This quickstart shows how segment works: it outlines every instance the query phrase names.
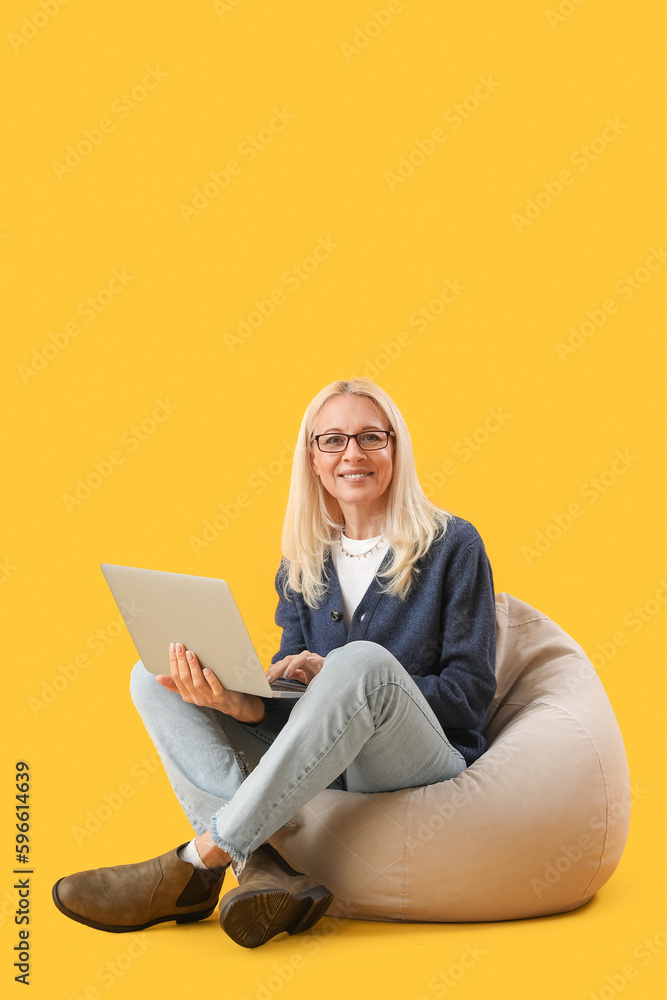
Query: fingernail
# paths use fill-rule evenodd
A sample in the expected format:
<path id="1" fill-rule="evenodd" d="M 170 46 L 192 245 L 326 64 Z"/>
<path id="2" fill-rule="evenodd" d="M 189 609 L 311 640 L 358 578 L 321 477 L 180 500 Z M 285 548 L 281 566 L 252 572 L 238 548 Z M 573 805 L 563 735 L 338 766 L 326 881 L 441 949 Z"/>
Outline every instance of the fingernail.
<path id="1" fill-rule="evenodd" d="M 194 658 L 194 654 L 191 650 L 187 650 L 186 655 L 187 659 L 191 662 Z"/>
<path id="2" fill-rule="evenodd" d="M 267 676 L 267 680 L 269 683 L 272 682 L 273 678 L 273 675 L 269 673 L 269 674 L 265 675 Z"/>
<path id="3" fill-rule="evenodd" d="M 175 644 L 172 642 L 171 641 L 169 648 L 170 653 L 174 652 L 175 648 Z"/>

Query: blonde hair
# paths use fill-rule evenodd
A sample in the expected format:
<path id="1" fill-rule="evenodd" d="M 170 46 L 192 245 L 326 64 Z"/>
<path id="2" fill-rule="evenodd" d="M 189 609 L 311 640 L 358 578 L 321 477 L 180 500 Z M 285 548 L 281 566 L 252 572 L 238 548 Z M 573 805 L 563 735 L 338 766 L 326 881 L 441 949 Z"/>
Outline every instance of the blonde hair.
<path id="1" fill-rule="evenodd" d="M 378 575 L 387 582 L 382 592 L 404 599 L 418 570 L 414 565 L 427 551 L 436 537 L 442 537 L 453 514 L 435 505 L 425 496 L 418 479 L 410 435 L 405 420 L 389 395 L 370 378 L 356 377 L 347 381 L 341 380 L 330 383 L 315 396 L 306 409 L 301 425 L 293 458 L 290 488 L 282 534 L 281 580 L 287 597 L 287 588 L 302 594 L 307 605 L 317 608 L 327 591 L 328 579 L 324 571 L 324 563 L 331 546 L 338 538 L 345 525 L 340 505 L 326 490 L 311 466 L 309 451 L 317 446 L 313 440 L 315 421 L 324 404 L 333 397 L 342 395 L 361 396 L 372 400 L 383 412 L 394 435 L 388 446 L 394 449 L 393 476 L 385 494 L 386 502 L 381 530 L 393 550 L 393 557 L 387 569 Z"/>

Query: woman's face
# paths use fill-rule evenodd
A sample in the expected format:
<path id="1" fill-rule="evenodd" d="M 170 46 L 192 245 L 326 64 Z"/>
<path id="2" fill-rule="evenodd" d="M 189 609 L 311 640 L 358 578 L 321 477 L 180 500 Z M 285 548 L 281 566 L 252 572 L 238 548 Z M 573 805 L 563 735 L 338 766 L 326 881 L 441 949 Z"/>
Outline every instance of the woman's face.
<path id="1" fill-rule="evenodd" d="M 393 465 L 394 439 L 390 438 L 386 448 L 374 451 L 363 451 L 355 439 L 349 439 L 345 452 L 335 453 L 323 453 L 314 442 L 310 453 L 313 470 L 320 478 L 323 486 L 339 503 L 344 515 L 347 507 L 356 506 L 355 515 L 372 517 L 383 510 L 386 500 L 386 492 L 392 479 Z M 371 399 L 362 396 L 338 395 L 329 399 L 319 412 L 313 430 L 313 436 L 333 431 L 354 434 L 367 430 L 390 430 L 390 424 L 385 414 Z"/>

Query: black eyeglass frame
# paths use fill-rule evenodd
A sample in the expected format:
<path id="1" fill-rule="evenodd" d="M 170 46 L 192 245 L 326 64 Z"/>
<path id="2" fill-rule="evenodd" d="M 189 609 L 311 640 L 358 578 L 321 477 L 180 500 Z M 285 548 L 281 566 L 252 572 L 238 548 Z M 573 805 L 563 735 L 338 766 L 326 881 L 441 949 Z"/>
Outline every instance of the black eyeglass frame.
<path id="1" fill-rule="evenodd" d="M 316 442 L 318 448 L 322 453 L 329 454 L 339 454 L 345 451 L 349 443 L 350 439 L 355 439 L 359 448 L 365 452 L 369 452 L 379 450 L 385 450 L 388 446 L 390 437 L 396 438 L 395 432 L 392 430 L 376 429 L 378 430 L 368 430 L 350 435 L 339 432 L 329 432 L 312 437 L 311 443 Z M 371 433 L 384 433 L 388 436 L 385 442 L 380 448 L 364 449 L 358 441 L 359 437 Z M 319 438 L 329 436 L 335 434 L 346 438 L 344 447 L 339 450 L 333 451 L 326 451 L 319 445 Z"/>

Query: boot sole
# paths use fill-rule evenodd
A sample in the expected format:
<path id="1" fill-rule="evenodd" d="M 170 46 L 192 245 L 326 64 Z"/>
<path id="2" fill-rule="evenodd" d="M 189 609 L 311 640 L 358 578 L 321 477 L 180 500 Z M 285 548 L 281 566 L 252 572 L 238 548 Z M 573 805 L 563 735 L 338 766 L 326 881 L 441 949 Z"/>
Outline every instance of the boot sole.
<path id="1" fill-rule="evenodd" d="M 179 924 L 194 922 L 207 918 L 214 912 L 217 904 L 217 899 L 212 907 L 206 910 L 180 914 L 174 914 L 156 918 L 145 923 L 136 925 L 114 925 L 102 923 L 80 915 L 68 909 L 61 901 L 57 892 L 58 886 L 63 879 L 59 879 L 53 887 L 52 892 L 53 901 L 58 910 L 71 919 L 75 921 L 99 930 L 116 933 L 132 932 L 142 930 L 159 923 L 173 920 Z"/>
<path id="2" fill-rule="evenodd" d="M 243 947 L 252 948 L 260 946 L 276 935 L 285 931 L 292 936 L 309 929 L 323 916 L 333 901 L 333 894 L 323 886 L 317 886 L 312 889 L 294 896 L 285 890 L 245 891 L 239 888 L 230 890 L 225 896 L 219 912 L 221 926 L 230 938 Z"/>

